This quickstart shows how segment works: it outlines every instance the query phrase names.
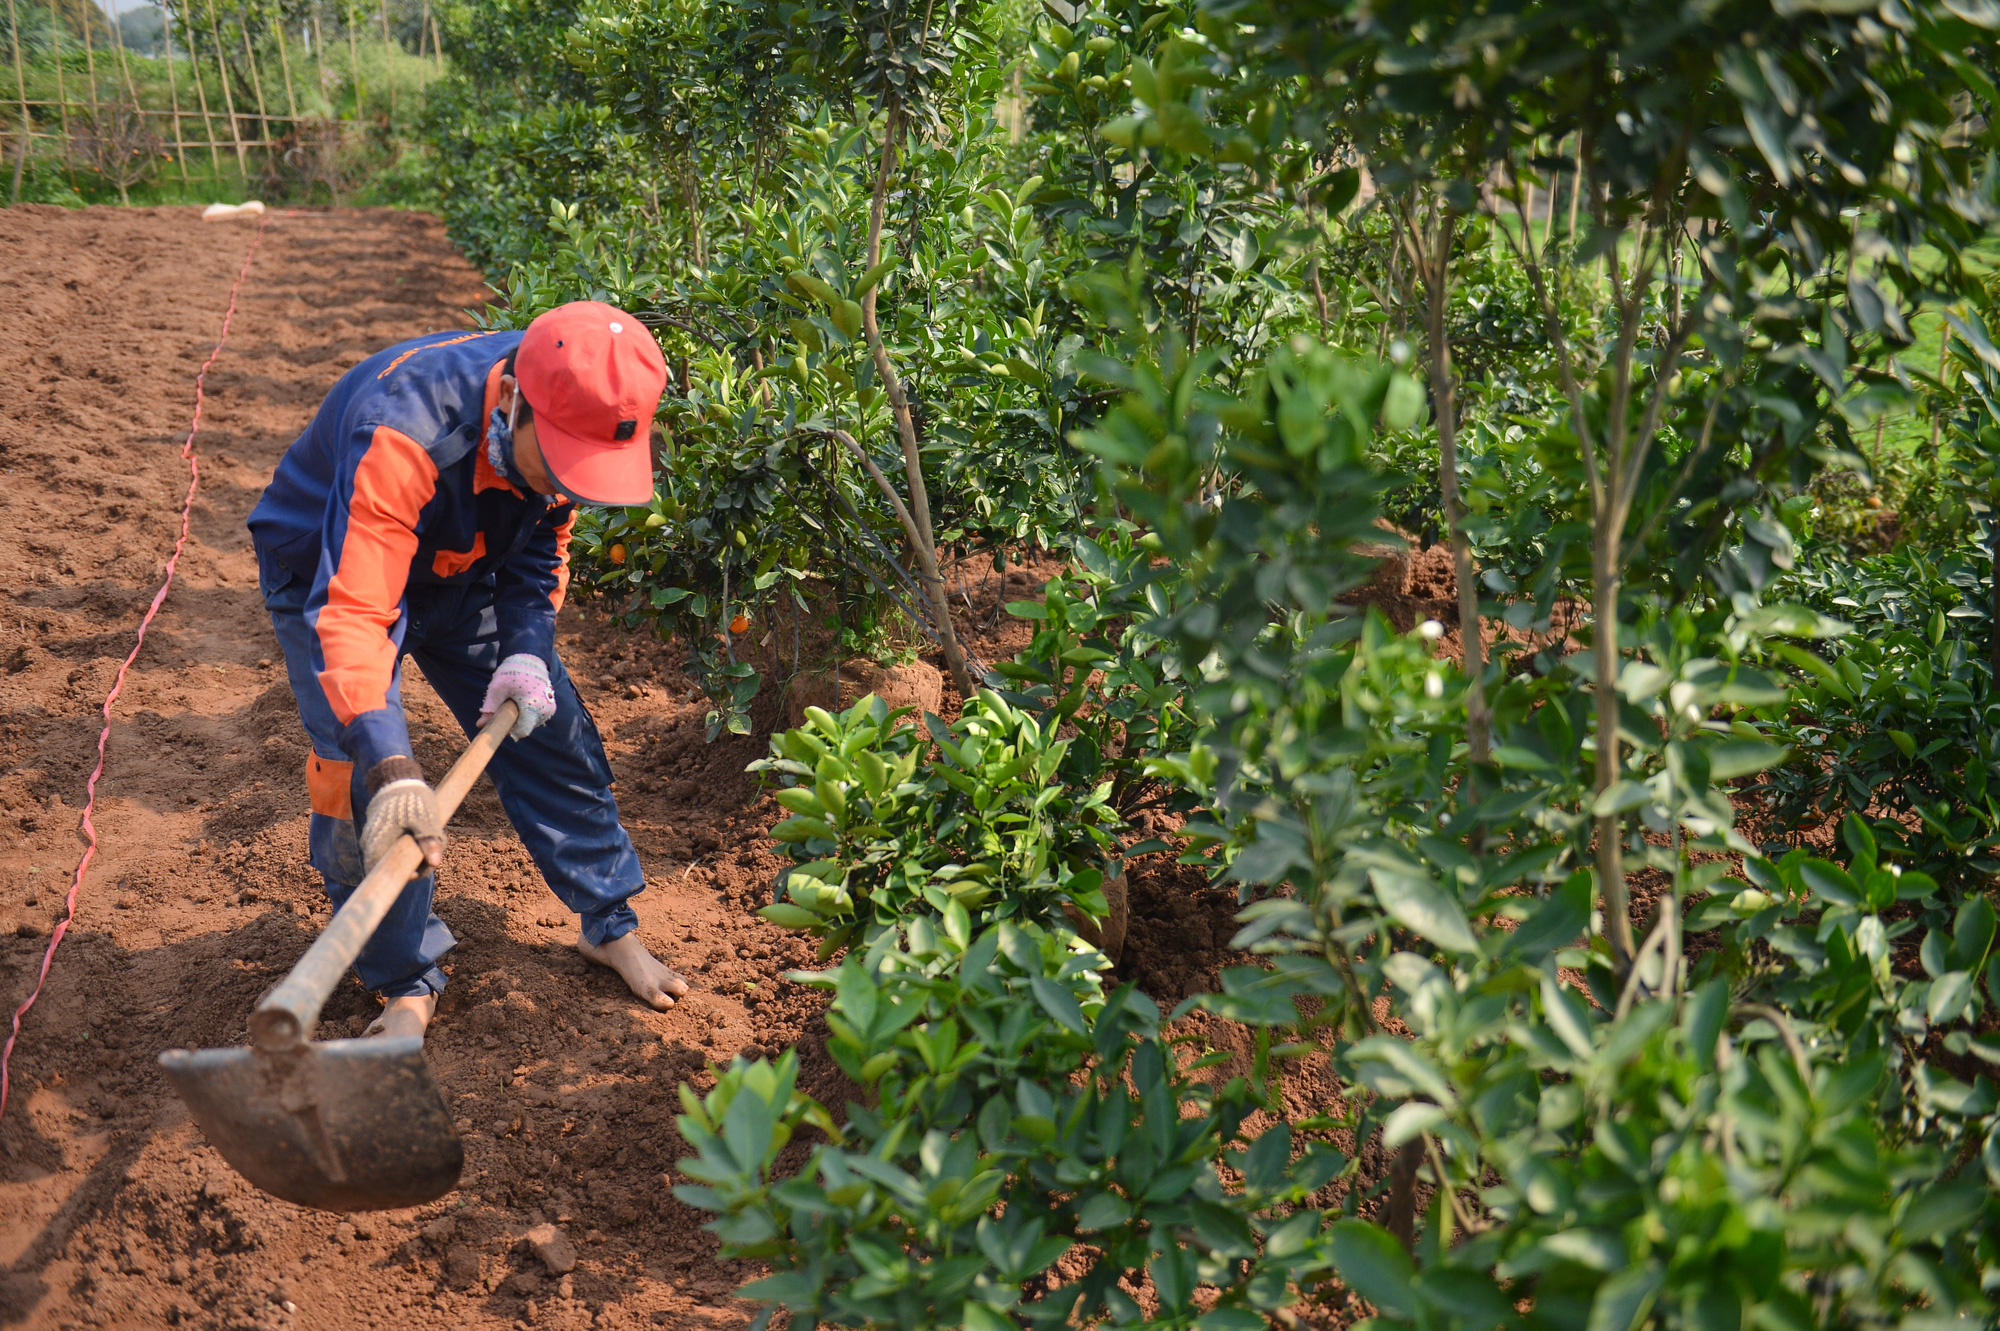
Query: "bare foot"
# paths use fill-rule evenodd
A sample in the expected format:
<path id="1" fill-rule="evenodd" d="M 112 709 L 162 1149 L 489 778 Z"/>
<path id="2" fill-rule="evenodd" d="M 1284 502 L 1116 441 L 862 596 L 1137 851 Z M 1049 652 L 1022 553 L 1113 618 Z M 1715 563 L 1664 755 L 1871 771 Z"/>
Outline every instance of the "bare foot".
<path id="1" fill-rule="evenodd" d="M 423 1036 L 437 1009 L 437 994 L 427 992 L 420 995 L 405 996 L 392 999 L 387 1002 L 382 1013 L 363 1032 L 364 1038 L 378 1036 Z"/>
<path id="2" fill-rule="evenodd" d="M 685 980 L 653 956 L 645 947 L 634 930 L 600 946 L 591 944 L 579 934 L 577 949 L 585 957 L 618 972 L 636 997 L 658 1011 L 674 1006 L 674 999 L 687 993 L 689 987 Z"/>

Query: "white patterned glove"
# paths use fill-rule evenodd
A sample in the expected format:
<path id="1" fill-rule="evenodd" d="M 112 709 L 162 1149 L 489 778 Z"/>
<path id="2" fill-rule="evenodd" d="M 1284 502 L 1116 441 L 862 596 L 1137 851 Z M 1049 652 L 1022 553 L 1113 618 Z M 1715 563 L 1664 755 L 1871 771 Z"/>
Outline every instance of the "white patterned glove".
<path id="1" fill-rule="evenodd" d="M 547 667 L 539 657 L 526 653 L 517 653 L 504 659 L 492 676 L 481 709 L 480 722 L 483 726 L 504 701 L 512 698 L 519 706 L 519 716 L 510 733 L 514 738 L 523 738 L 556 713 L 557 705 Z"/>

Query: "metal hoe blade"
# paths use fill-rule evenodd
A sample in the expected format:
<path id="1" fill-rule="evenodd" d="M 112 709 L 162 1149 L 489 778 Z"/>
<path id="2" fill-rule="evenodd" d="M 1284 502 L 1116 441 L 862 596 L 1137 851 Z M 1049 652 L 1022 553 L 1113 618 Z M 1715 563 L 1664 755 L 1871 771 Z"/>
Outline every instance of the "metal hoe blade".
<path id="1" fill-rule="evenodd" d="M 402 890 L 423 867 L 424 853 L 407 834 L 379 859 L 306 953 L 249 1016 L 253 1047 L 162 1053 L 160 1063 L 209 1141 L 241 1175 L 270 1195 L 302 1205 L 333 1211 L 396 1209 L 432 1201 L 457 1186 L 464 1150 L 424 1057 L 421 1036 L 312 1042 L 320 1011 L 345 969 L 354 962 Z M 436 788 L 439 813 L 449 820 L 519 716 L 518 704 L 504 700 Z"/>
<path id="2" fill-rule="evenodd" d="M 340 1212 L 411 1207 L 434 1199 L 455 1188 L 463 1166 L 463 1148 L 423 1055 L 421 1037 L 379 1038 L 309 1043 L 278 1054 L 245 1048 L 165 1051 L 161 1064 L 208 1140 L 241 1175 L 266 1193 L 304 1206 Z"/>

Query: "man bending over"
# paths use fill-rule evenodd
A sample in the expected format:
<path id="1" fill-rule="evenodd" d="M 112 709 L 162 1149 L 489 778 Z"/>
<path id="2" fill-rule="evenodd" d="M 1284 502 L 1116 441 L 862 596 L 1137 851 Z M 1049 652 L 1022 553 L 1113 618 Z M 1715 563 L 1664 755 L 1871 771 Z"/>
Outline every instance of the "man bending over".
<path id="1" fill-rule="evenodd" d="M 311 805 L 309 850 L 336 910 L 404 832 L 416 838 L 432 870 L 441 863 L 446 838 L 435 795 L 415 760 L 400 696 L 401 659 L 408 654 L 469 735 L 508 698 L 521 716 L 488 768 L 503 805 L 549 887 L 581 920 L 579 952 L 617 971 L 640 1000 L 664 1009 L 688 986 L 641 944 L 629 899 L 644 887 L 639 860 L 617 814 L 603 742 L 554 649 L 554 623 L 568 583 L 568 546 L 577 504 L 639 505 L 652 499 L 650 427 L 666 382 L 664 359 L 651 333 L 632 316 L 599 302 L 574 302 L 539 316 L 525 331 L 431 335 L 379 351 L 344 375 L 284 457 L 250 518 L 263 594 L 312 746 L 306 773 Z M 359 979 L 386 1001 L 369 1034 L 423 1034 L 447 979 L 437 962 L 456 940 L 432 910 L 435 876 L 428 870 L 406 887 L 355 964 Z"/>

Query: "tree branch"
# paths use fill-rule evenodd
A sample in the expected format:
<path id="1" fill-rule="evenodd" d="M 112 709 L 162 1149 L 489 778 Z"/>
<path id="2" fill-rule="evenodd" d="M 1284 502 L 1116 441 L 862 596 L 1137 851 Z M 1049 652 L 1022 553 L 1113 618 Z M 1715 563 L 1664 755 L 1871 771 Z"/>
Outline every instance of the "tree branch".
<path id="1" fill-rule="evenodd" d="M 1604 480 L 1597 442 L 1593 438 L 1575 371 L 1574 357 L 1564 330 L 1558 309 L 1550 293 L 1532 241 L 1532 230 L 1521 203 L 1518 175 L 1512 193 L 1515 212 L 1522 225 L 1521 235 L 1516 243 L 1544 318 L 1545 329 L 1554 350 L 1564 394 L 1569 401 L 1585 466 L 1589 496 L 1594 508 L 1604 503 Z M 1509 173 L 1515 174 L 1510 160 Z"/>
<path id="2" fill-rule="evenodd" d="M 972 697 L 976 688 L 957 637 L 937 559 L 926 485 L 923 476 L 919 443 L 905 388 L 890 358 L 877 320 L 877 300 L 881 285 L 878 280 L 861 298 L 863 330 L 872 360 L 890 404 L 902 449 L 910 497 L 908 509 L 898 506 L 914 531 L 912 545 L 932 597 L 943 656 L 963 699 Z M 871 270 L 881 262 L 881 243 L 888 181 L 895 167 L 902 109 L 892 101 L 888 107 L 878 168 L 870 205 L 866 263 Z"/>

